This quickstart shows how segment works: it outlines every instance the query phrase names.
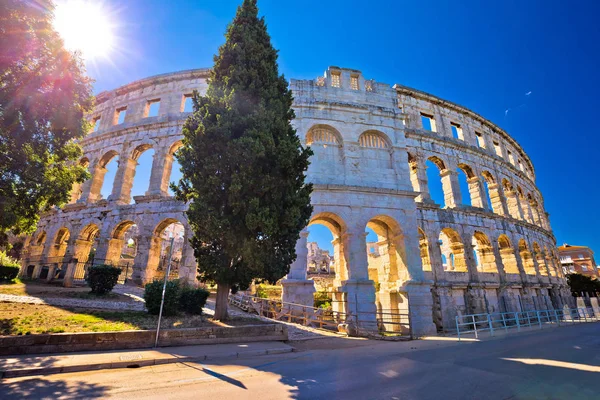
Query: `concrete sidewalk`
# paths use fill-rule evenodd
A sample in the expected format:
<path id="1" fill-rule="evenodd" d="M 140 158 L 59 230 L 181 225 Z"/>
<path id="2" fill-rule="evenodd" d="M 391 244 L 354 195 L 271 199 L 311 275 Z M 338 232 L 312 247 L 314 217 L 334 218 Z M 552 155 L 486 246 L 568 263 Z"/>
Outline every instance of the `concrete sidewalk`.
<path id="1" fill-rule="evenodd" d="M 261 355 L 287 353 L 294 351 L 293 347 L 280 342 L 254 342 L 246 344 L 234 344 L 202 345 L 119 351 L 74 353 L 50 355 L 36 355 L 11 356 L 0 358 L 0 379 L 4 378 L 97 370 L 119 368 L 131 368 L 172 363 L 211 360 L 223 358 L 235 358 Z"/>

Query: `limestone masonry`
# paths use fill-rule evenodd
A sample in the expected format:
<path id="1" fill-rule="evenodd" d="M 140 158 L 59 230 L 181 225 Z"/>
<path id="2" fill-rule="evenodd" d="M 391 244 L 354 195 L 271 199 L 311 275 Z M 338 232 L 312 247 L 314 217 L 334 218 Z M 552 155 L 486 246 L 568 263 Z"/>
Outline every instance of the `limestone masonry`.
<path id="1" fill-rule="evenodd" d="M 307 177 L 314 184 L 312 224 L 321 224 L 330 229 L 334 238 L 334 307 L 340 311 L 373 315 L 378 311 L 409 312 L 412 331 L 419 336 L 452 327 L 457 314 L 560 308 L 569 298 L 542 195 L 536 187 L 534 167 L 520 145 L 498 126 L 462 106 L 402 85 L 391 86 L 364 78 L 360 71 L 330 66 L 322 77 L 312 80 L 291 80 L 296 118 L 293 122 L 303 143 L 315 151 Z M 185 205 L 167 194 L 174 154 L 181 144 L 187 99 L 195 89 L 204 94 L 207 86 L 208 69 L 198 69 L 150 77 L 98 95 L 95 111 L 89 117 L 96 127 L 82 142 L 85 156 L 80 163 L 88 166 L 93 178 L 73 190 L 71 203 L 42 216 L 38 230 L 27 243 L 22 273 L 39 277 L 43 266 L 50 266 L 50 278 L 65 260 L 86 261 L 94 245 L 95 259 L 121 263 L 123 251 L 136 246 L 131 277 L 137 283 L 147 282 L 161 273 L 162 234 L 169 225 L 179 221 L 185 229 L 177 274 L 181 278 L 195 283 L 195 260 L 187 239 L 190 234 L 185 214 Z M 298 258 L 283 281 L 283 301 L 312 305 L 313 281 L 307 279 L 307 231 L 303 231 L 297 245 Z M 149 149 L 155 150 L 148 192 L 131 202 L 131 189 L 139 156 Z M 119 160 L 111 196 L 103 200 L 100 195 L 107 163 L 116 156 Z M 378 235 L 377 256 L 369 256 L 365 243 L 367 226 Z M 429 186 L 441 183 L 445 204 L 432 202 Z M 428 182 L 426 167 L 437 169 L 440 182 Z M 465 175 L 469 192 L 460 192 L 459 178 Z M 136 237 L 132 240 L 126 233 L 135 226 Z M 158 115 L 148 115 L 159 103 Z"/>

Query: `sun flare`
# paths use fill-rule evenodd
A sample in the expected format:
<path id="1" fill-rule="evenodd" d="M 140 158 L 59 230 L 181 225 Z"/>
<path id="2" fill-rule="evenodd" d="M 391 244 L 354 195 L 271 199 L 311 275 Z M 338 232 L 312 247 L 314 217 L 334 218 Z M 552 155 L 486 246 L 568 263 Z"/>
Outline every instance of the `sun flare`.
<path id="1" fill-rule="evenodd" d="M 108 57 L 113 49 L 115 44 L 115 38 L 114 34 L 115 26 L 111 13 L 104 7 L 102 1 L 96 0 L 62 0 L 56 2 L 56 7 L 54 13 L 54 27 L 64 41 L 66 49 L 73 51 L 80 51 L 85 59 L 94 59 L 102 57 Z"/>

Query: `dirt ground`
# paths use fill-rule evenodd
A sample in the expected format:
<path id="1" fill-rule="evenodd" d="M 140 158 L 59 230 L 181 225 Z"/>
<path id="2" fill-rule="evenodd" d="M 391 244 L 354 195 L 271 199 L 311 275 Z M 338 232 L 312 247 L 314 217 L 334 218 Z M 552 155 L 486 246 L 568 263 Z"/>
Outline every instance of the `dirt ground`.
<path id="1" fill-rule="evenodd" d="M 33 281 L 27 281 L 8 284 L 4 283 L 0 285 L 0 294 L 4 294 L 22 296 L 30 296 L 42 298 L 70 298 L 96 300 L 102 299 L 109 301 L 116 301 L 130 303 L 136 302 L 131 297 L 116 293 L 109 293 L 100 297 L 90 293 L 91 289 L 86 286 L 71 288 L 64 288 L 61 284 L 45 283 L 41 283 Z"/>

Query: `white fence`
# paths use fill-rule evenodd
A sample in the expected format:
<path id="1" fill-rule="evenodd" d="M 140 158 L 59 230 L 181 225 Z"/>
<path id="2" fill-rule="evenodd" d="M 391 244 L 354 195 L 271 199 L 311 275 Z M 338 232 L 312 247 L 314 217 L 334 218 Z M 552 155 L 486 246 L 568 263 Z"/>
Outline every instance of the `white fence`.
<path id="1" fill-rule="evenodd" d="M 540 310 L 517 312 L 494 313 L 490 314 L 485 313 L 456 316 L 456 329 L 459 342 L 461 337 L 470 334 L 474 334 L 475 338 L 479 338 L 479 335 L 483 332 L 489 332 L 491 336 L 494 336 L 495 332 L 502 331 L 506 332 L 512 329 L 519 331 L 523 328 L 536 327 L 542 328 L 548 325 L 555 325 L 559 326 L 563 325 L 588 322 L 596 322 L 600 321 L 599 316 L 595 314 L 591 308 L 575 308 L 571 309 L 565 308 L 564 309 L 544 310 Z"/>

